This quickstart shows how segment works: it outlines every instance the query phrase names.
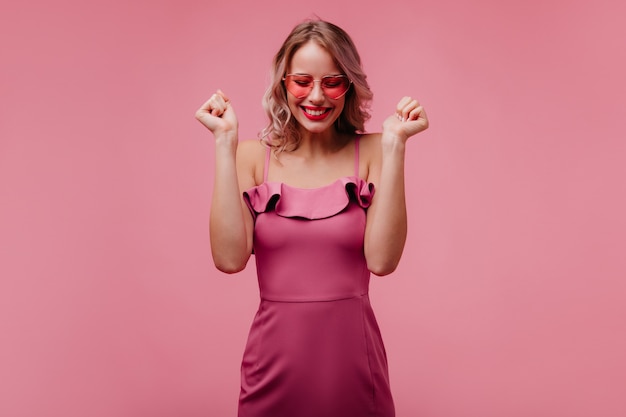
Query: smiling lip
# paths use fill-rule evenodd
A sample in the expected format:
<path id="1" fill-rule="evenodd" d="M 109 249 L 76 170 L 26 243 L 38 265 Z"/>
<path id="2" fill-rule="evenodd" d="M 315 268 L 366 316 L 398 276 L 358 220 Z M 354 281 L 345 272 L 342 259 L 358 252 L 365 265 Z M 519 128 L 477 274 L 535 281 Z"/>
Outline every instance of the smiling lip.
<path id="1" fill-rule="evenodd" d="M 316 107 L 306 107 L 302 106 L 303 112 L 306 117 L 310 120 L 317 121 L 325 119 L 331 112 L 332 108 Z"/>

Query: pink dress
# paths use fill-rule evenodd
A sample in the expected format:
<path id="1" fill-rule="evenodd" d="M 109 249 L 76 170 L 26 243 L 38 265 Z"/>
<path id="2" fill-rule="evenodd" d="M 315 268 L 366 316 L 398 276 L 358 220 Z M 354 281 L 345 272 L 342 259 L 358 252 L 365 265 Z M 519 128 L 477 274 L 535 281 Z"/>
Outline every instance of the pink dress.
<path id="1" fill-rule="evenodd" d="M 358 177 L 358 137 L 355 144 L 355 176 L 341 178 L 327 186 L 311 189 L 295 188 L 282 183 L 267 182 L 268 160 L 265 165 L 265 183 L 244 192 L 244 198 L 255 218 L 254 245 L 261 302 L 252 324 L 241 367 L 241 388 L 238 417 L 394 417 L 394 407 L 389 385 L 386 355 L 379 329 L 368 298 L 370 273 L 366 265 L 363 248 L 366 213 L 374 192 L 373 186 Z"/>

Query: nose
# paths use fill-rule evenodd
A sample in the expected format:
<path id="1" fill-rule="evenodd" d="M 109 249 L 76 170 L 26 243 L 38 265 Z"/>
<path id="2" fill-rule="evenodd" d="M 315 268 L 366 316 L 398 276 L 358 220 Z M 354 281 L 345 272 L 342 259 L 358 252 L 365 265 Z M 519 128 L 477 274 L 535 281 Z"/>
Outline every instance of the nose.
<path id="1" fill-rule="evenodd" d="M 323 90 L 321 86 L 321 80 L 314 80 L 313 83 L 312 89 L 309 94 L 308 97 L 312 102 L 320 102 L 324 101 L 324 94 Z"/>

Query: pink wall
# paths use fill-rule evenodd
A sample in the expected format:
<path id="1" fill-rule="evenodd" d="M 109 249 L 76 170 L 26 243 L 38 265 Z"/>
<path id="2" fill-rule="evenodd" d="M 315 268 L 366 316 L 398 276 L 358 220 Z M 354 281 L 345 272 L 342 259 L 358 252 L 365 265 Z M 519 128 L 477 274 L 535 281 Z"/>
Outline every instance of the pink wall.
<path id="1" fill-rule="evenodd" d="M 192 118 L 197 107 L 218 87 L 229 93 L 240 118 L 242 138 L 252 139 L 265 120 L 260 105 L 272 54 L 294 24 L 315 13 L 348 29 L 359 46 L 376 98 L 369 130 L 377 130 L 401 95 L 415 95 L 427 106 L 431 129 L 411 142 L 408 157 L 410 235 L 402 265 L 392 277 L 373 280 L 372 297 L 386 343 L 398 416 L 447 417 L 619 417 L 626 415 L 626 330 L 626 222 L 625 139 L 626 56 L 623 1 L 395 1 L 373 4 L 320 0 L 299 5 L 290 0 L 258 2 L 114 1 L 5 2 L 0 9 L 0 415 L 4 417 L 83 417 L 234 416 L 238 391 L 239 363 L 257 299 L 253 264 L 237 277 L 218 274 L 210 260 L 207 229 L 212 177 L 212 137 Z"/>

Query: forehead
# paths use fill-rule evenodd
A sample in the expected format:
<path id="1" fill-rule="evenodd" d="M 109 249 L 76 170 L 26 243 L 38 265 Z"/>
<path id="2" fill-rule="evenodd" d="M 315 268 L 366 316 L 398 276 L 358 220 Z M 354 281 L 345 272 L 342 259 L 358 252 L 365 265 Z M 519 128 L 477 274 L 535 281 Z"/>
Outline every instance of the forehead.
<path id="1" fill-rule="evenodd" d="M 336 74 L 341 73 L 332 55 L 324 48 L 314 41 L 309 41 L 297 50 L 292 57 L 288 69 L 288 73 L 304 73 L 318 76 L 329 74 Z"/>

